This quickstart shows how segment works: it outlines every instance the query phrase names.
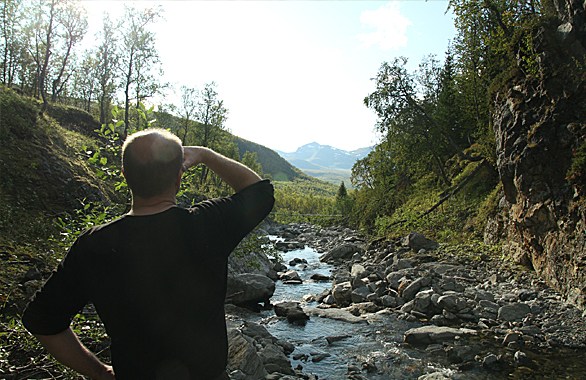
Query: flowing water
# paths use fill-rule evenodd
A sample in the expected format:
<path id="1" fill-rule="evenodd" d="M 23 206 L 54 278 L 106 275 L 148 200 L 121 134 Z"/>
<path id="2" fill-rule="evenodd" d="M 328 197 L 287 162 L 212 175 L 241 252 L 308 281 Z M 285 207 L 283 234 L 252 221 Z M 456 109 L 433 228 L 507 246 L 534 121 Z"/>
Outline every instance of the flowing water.
<path id="1" fill-rule="evenodd" d="M 260 313 L 253 320 L 264 325 L 272 335 L 295 345 L 295 351 L 290 355 L 293 367 L 301 366 L 304 372 L 318 375 L 319 379 L 352 379 L 349 375 L 349 368 L 356 370 L 365 378 L 371 380 L 394 379 L 416 379 L 422 375 L 441 371 L 447 378 L 460 379 L 533 379 L 538 374 L 537 378 L 552 378 L 579 379 L 586 369 L 585 355 L 581 351 L 569 350 L 546 353 L 531 354 L 534 361 L 540 363 L 539 370 L 526 373 L 524 367 L 498 371 L 490 371 L 477 367 L 463 372 L 455 370 L 447 361 L 441 347 L 417 348 L 402 344 L 404 331 L 422 324 L 399 320 L 392 314 L 381 314 L 369 319 L 369 323 L 354 324 L 337 320 L 312 316 L 305 326 L 290 324 L 283 318 L 277 318 L 271 309 Z M 317 307 L 317 302 L 303 302 L 306 295 L 317 295 L 332 287 L 331 281 L 317 282 L 310 279 L 315 273 L 330 276 L 333 268 L 328 264 L 320 262 L 318 252 L 309 248 L 282 253 L 284 264 L 288 263 L 295 258 L 304 259 L 308 263 L 287 267 L 297 271 L 304 282 L 298 285 L 287 284 L 277 281 L 272 303 L 288 300 L 301 302 L 304 307 Z M 330 344 L 325 337 L 336 337 L 340 339 Z M 493 344 L 491 351 L 504 349 Z M 566 372 L 561 376 L 560 367 Z"/>
<path id="2" fill-rule="evenodd" d="M 260 313 L 258 322 L 262 323 L 273 336 L 293 343 L 296 348 L 291 356 L 293 367 L 302 366 L 304 372 L 318 375 L 320 379 L 343 379 L 348 377 L 349 364 L 361 370 L 361 375 L 373 380 L 384 379 L 413 379 L 422 374 L 442 370 L 425 365 L 420 358 L 422 353 L 402 347 L 403 334 L 407 329 L 421 325 L 398 320 L 392 315 L 381 315 L 367 323 L 352 323 L 326 318 L 312 316 L 305 326 L 290 324 L 285 319 L 276 317 L 271 310 Z M 304 259 L 307 263 L 288 267 L 298 272 L 304 283 L 298 285 L 284 284 L 278 280 L 271 302 L 276 303 L 283 301 L 302 301 L 306 295 L 317 295 L 332 287 L 331 281 L 316 282 L 310 279 L 313 274 L 331 275 L 332 266 L 319 262 L 319 254 L 310 248 L 283 253 L 283 262 L 287 263 L 295 258 Z M 329 344 L 325 337 L 337 337 L 341 339 Z M 309 302 L 302 305 L 309 307 L 317 307 L 317 302 Z M 446 375 L 451 371 L 445 369 Z"/>

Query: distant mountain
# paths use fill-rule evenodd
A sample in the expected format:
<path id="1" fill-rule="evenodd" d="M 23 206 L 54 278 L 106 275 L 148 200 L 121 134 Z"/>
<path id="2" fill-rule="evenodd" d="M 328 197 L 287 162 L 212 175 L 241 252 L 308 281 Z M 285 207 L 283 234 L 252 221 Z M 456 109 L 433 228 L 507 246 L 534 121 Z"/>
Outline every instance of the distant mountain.
<path id="1" fill-rule="evenodd" d="M 363 148 L 352 151 L 347 151 L 327 145 L 323 145 L 313 142 L 302 146 L 292 153 L 277 151 L 282 157 L 301 170 L 321 170 L 325 169 L 350 170 L 356 161 L 366 156 L 372 149 L 372 147 Z"/>
<path id="2" fill-rule="evenodd" d="M 248 151 L 257 153 L 257 158 L 265 173 L 270 174 L 274 180 L 283 181 L 291 181 L 297 178 L 307 178 L 307 175 L 302 172 L 273 150 L 259 144 L 234 136 L 241 157 Z"/>
<path id="3" fill-rule="evenodd" d="M 363 158 L 369 154 L 373 147 L 367 147 L 351 151 L 347 151 L 330 146 L 313 142 L 302 146 L 294 152 L 290 153 L 280 151 L 276 151 L 290 163 L 308 175 L 336 184 L 341 182 L 345 182 L 346 186 L 350 186 L 350 181 L 351 169 L 356 161 Z"/>

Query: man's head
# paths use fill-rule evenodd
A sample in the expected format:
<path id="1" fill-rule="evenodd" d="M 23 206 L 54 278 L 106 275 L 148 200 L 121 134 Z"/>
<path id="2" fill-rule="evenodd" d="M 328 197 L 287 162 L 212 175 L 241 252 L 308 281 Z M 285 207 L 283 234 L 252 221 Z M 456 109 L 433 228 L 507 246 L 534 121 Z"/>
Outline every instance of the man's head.
<path id="1" fill-rule="evenodd" d="M 181 142 L 175 135 L 165 130 L 152 128 L 141 131 L 128 136 L 122 147 L 122 166 L 124 175 L 134 196 L 145 198 L 163 194 L 171 189 L 175 190 L 178 182 L 183 161 L 183 150 Z"/>

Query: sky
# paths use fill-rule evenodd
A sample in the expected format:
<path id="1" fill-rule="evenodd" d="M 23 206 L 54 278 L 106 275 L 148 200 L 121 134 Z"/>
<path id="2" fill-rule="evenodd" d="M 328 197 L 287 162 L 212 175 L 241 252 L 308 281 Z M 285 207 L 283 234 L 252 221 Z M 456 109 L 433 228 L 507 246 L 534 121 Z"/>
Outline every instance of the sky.
<path id="1" fill-rule="evenodd" d="M 160 4 L 163 10 L 162 18 L 151 28 L 157 35 L 156 46 L 161 58 L 164 74 L 163 80 L 172 86 L 160 101 L 179 105 L 179 90 L 182 85 L 202 89 L 205 83 L 214 81 L 217 85 L 218 95 L 228 110 L 227 129 L 237 136 L 277 150 L 292 152 L 311 141 L 350 151 L 378 143 L 375 114 L 364 106 L 363 100 L 374 88 L 373 78 L 383 62 L 402 56 L 409 58 L 409 67 L 414 70 L 425 55 L 434 54 L 442 60 L 449 43 L 455 36 L 452 15 L 446 14 L 447 0 L 363 1 L 300 1 L 261 1 L 243 0 L 239 1 L 195 1 L 131 2 L 136 8 Z M 101 27 L 102 13 L 107 10 L 113 18 L 119 18 L 123 10 L 123 1 L 82 1 L 88 13 L 89 28 L 85 44 L 96 40 L 95 34 Z"/>

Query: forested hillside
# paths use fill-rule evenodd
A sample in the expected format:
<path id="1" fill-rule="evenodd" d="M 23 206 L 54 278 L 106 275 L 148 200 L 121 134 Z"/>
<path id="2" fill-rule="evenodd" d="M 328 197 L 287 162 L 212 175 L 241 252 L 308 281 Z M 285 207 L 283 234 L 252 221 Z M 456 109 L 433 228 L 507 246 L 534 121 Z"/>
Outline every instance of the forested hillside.
<path id="1" fill-rule="evenodd" d="M 299 169 L 293 166 L 279 155 L 277 152 L 258 144 L 235 136 L 236 143 L 242 158 L 247 152 L 250 152 L 256 154 L 256 158 L 261 165 L 264 173 L 269 174 L 274 180 L 281 181 L 290 181 L 299 178 L 309 179 Z"/>
<path id="2" fill-rule="evenodd" d="M 454 13 L 458 36 L 444 57 L 429 57 L 421 62 L 417 70 L 408 70 L 406 58 L 398 57 L 382 64 L 375 78 L 377 89 L 365 98 L 365 105 L 378 114 L 377 128 L 384 137 L 370 155 L 357 163 L 353 168 L 354 202 L 351 220 L 354 226 L 385 236 L 399 235 L 412 230 L 423 231 L 443 241 L 467 241 L 481 239 L 501 247 L 505 256 L 534 268 L 574 302 L 583 306 L 586 289 L 586 276 L 584 269 L 586 225 L 584 196 L 586 115 L 586 34 L 585 3 L 572 0 L 516 1 L 506 0 L 479 2 L 452 0 L 449 4 Z"/>

